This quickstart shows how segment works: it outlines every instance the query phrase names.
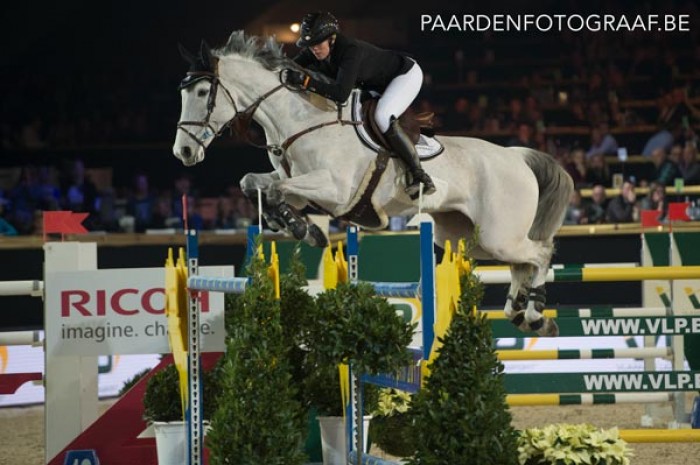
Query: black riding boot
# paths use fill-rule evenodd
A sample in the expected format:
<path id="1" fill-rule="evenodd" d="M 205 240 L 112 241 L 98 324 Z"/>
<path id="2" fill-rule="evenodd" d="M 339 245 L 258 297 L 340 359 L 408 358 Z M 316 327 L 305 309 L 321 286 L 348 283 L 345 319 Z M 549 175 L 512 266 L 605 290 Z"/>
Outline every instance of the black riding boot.
<path id="1" fill-rule="evenodd" d="M 385 135 L 391 147 L 408 168 L 406 193 L 412 198 L 417 197 L 420 187 L 420 183 L 423 183 L 423 195 L 429 195 L 435 192 L 436 188 L 430 176 L 423 170 L 414 144 L 400 126 L 399 121 L 393 117 L 390 126 Z"/>

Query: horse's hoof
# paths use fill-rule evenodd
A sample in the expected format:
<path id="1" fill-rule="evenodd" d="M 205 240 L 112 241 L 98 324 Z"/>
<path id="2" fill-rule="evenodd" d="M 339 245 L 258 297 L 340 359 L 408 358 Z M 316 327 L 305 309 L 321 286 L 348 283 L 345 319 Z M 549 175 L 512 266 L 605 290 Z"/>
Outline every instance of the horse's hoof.
<path id="1" fill-rule="evenodd" d="M 323 248 L 327 247 L 329 243 L 328 239 L 321 229 L 315 224 L 311 224 L 308 228 L 307 238 L 305 239 L 310 246 Z"/>
<path id="2" fill-rule="evenodd" d="M 272 216 L 265 213 L 263 213 L 263 216 L 269 229 L 274 232 L 276 232 L 280 231 L 284 229 L 282 225 L 275 220 Z"/>
<path id="3" fill-rule="evenodd" d="M 521 331 L 527 333 L 532 331 L 529 324 L 525 319 L 525 311 L 520 311 L 515 314 L 516 315 L 510 319 L 511 323 L 515 326 Z"/>
<path id="4" fill-rule="evenodd" d="M 559 337 L 559 330 L 558 326 L 554 320 L 550 318 L 543 318 L 544 322 L 542 326 L 536 331 L 539 336 L 544 337 Z"/>
<path id="5" fill-rule="evenodd" d="M 308 228 L 306 224 L 301 222 L 297 221 L 289 225 L 289 230 L 293 236 L 297 240 L 304 240 L 306 237 L 308 232 Z"/>

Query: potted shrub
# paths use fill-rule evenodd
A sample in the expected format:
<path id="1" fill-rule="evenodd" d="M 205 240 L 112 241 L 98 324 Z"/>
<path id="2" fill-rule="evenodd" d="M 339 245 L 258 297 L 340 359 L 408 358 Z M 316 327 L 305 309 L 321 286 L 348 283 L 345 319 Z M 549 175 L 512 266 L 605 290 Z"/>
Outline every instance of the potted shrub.
<path id="1" fill-rule="evenodd" d="M 264 264 L 258 257 L 251 261 L 248 271 L 252 278 L 252 284 L 246 287 L 245 292 L 236 298 L 232 318 L 227 324 L 227 349 L 222 361 L 220 404 L 213 416 L 208 441 L 211 465 L 238 464 L 244 465 L 271 464 L 300 465 L 306 460 L 303 451 L 304 410 L 297 398 L 297 388 L 292 378 L 287 346 L 281 324 L 280 301 L 275 299 L 272 283 L 269 279 Z"/>
<path id="2" fill-rule="evenodd" d="M 287 351 L 287 356 L 291 372 L 291 382 L 297 389 L 295 397 L 304 410 L 306 428 L 303 429 L 306 437 L 304 449 L 309 461 L 313 463 L 322 462 L 322 447 L 316 409 L 312 408 L 305 390 L 307 384 L 306 380 L 312 374 L 308 359 L 308 352 L 304 346 L 304 335 L 310 319 L 315 313 L 315 298 L 308 293 L 307 285 L 306 268 L 302 260 L 301 251 L 301 243 L 297 243 L 291 255 L 287 271 L 280 275 L 280 316 L 283 334 L 282 339 Z"/>
<path id="3" fill-rule="evenodd" d="M 366 373 L 373 374 L 393 372 L 410 363 L 411 358 L 406 349 L 412 338 L 414 327 L 398 318 L 394 307 L 384 298 L 376 296 L 371 285 L 364 283 L 354 284 L 341 284 L 335 289 L 325 291 L 317 296 L 314 316 L 310 320 L 306 335 L 306 345 L 309 351 L 308 359 L 312 369 L 306 383 L 306 391 L 311 404 L 318 409 L 326 465 L 337 463 L 346 464 L 347 450 L 345 438 L 338 365 L 342 363 L 351 365 L 356 374 Z M 376 387 L 365 386 L 365 412 L 370 412 L 376 404 Z"/>
<path id="4" fill-rule="evenodd" d="M 474 310 L 483 295 L 483 286 L 473 271 L 475 266 L 471 263 L 471 272 L 461 278 L 462 291 L 458 308 L 438 351 L 438 357 L 430 364 L 431 374 L 424 382 L 424 386 L 413 398 L 410 416 L 415 426 L 412 430 L 412 436 L 416 449 L 415 454 L 407 462 L 412 465 L 442 464 L 479 465 L 517 465 L 517 434 L 511 425 L 512 419 L 505 399 L 506 393 L 503 381 L 503 364 L 496 358 L 490 324 L 483 315 Z"/>
<path id="5" fill-rule="evenodd" d="M 520 465 L 554 464 L 565 463 L 571 465 L 629 465 L 632 454 L 625 441 L 621 439 L 617 428 L 606 430 L 599 429 L 589 424 L 556 424 L 540 428 L 532 428 L 521 431 L 518 440 L 518 455 Z"/>
<path id="6" fill-rule="evenodd" d="M 172 363 L 149 378 L 143 400 L 144 410 L 144 420 L 153 425 L 157 446 L 159 463 L 164 465 L 185 464 L 187 460 L 186 453 L 187 448 L 186 427 L 183 416 L 178 373 L 173 363 Z M 218 365 L 209 371 L 203 372 L 202 390 L 204 410 L 203 415 L 204 420 L 210 420 L 217 407 L 219 389 L 218 384 L 218 375 L 219 369 Z"/>

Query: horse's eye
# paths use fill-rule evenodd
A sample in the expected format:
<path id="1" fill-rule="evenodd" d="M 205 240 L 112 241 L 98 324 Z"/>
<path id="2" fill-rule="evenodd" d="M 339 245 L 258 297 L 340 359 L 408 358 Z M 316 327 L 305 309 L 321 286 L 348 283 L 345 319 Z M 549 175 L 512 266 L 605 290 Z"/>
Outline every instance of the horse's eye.
<path id="1" fill-rule="evenodd" d="M 209 92 L 205 89 L 200 89 L 197 94 L 199 98 L 200 97 L 205 97 L 208 93 Z"/>

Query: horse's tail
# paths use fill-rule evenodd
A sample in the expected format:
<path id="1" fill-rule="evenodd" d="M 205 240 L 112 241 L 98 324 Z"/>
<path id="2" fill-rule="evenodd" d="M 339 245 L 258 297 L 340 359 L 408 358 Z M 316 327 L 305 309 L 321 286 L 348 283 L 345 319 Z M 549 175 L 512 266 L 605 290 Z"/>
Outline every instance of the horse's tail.
<path id="1" fill-rule="evenodd" d="M 574 189 L 573 182 L 569 174 L 548 154 L 534 150 L 528 150 L 524 155 L 525 161 L 533 172 L 539 185 L 539 197 L 536 215 L 529 233 L 530 240 L 547 240 L 552 238 L 562 223 Z"/>

